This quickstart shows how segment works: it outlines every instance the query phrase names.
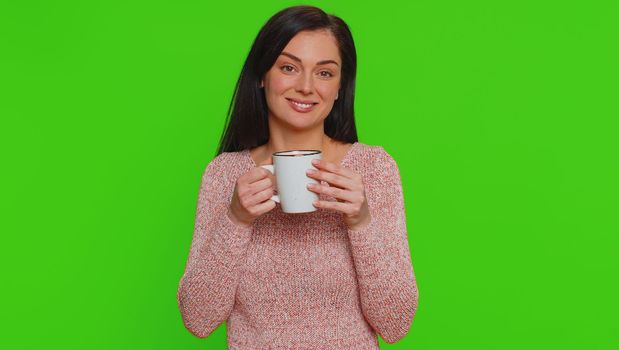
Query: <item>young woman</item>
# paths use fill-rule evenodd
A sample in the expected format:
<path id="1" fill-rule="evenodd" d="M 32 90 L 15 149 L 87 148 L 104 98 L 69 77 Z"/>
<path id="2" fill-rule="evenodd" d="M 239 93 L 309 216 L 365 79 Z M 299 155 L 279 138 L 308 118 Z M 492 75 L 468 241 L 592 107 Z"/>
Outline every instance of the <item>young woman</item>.
<path id="1" fill-rule="evenodd" d="M 186 268 L 180 281 L 177 298 L 184 324 L 197 337 L 206 337 L 223 322 L 227 320 L 228 349 L 378 349 L 377 333 L 388 343 L 395 343 L 407 334 L 417 309 L 418 291 L 409 251 L 401 181 L 396 161 L 381 147 L 358 143 L 353 110 L 357 54 L 349 28 L 341 19 L 310 6 L 297 6 L 282 10 L 271 18 L 258 33 L 241 73 L 229 112 L 230 116 L 217 155 L 206 167 L 199 192 L 195 228 Z M 271 164 L 273 152 L 295 149 L 316 149 L 322 151 L 322 160 L 314 165 L 319 171 L 306 174 L 320 183 L 310 188 L 320 196 L 314 212 L 287 215 L 271 198 L 275 184 L 273 175 L 258 165 Z"/>

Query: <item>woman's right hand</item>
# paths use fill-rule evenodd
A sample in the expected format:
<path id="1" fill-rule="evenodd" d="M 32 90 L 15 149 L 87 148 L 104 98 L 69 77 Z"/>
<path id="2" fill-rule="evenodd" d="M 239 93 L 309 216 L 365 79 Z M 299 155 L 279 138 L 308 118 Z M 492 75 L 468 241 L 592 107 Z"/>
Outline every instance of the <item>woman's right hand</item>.
<path id="1" fill-rule="evenodd" d="M 275 176 L 269 171 L 259 166 L 254 168 L 239 177 L 235 185 L 233 197 L 229 206 L 228 213 L 232 221 L 243 226 L 251 226 L 257 218 L 276 207 L 275 201 L 269 199 L 274 195 L 275 183 Z"/>

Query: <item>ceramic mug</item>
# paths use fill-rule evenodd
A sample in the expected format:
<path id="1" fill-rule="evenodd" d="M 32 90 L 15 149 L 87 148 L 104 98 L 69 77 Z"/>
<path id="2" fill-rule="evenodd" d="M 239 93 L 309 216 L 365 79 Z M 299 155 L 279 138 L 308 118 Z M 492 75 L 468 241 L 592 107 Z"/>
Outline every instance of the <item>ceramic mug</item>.
<path id="1" fill-rule="evenodd" d="M 290 150 L 272 153 L 273 164 L 261 165 L 260 166 L 270 171 L 276 178 L 276 184 L 277 194 L 272 196 L 271 200 L 281 204 L 282 211 L 286 213 L 299 213 L 312 212 L 318 209 L 312 205 L 314 201 L 318 200 L 318 194 L 307 189 L 307 184 L 311 183 L 316 184 L 320 182 L 307 176 L 306 172 L 309 168 L 317 170 L 311 163 L 313 159 L 322 159 L 322 152 L 319 150 Z"/>

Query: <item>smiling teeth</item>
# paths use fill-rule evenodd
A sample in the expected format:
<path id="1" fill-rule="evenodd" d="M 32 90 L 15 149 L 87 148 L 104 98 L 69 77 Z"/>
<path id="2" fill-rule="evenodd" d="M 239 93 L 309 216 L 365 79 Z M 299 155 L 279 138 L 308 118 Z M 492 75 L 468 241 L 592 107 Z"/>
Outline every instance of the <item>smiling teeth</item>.
<path id="1" fill-rule="evenodd" d="M 302 108 L 308 108 L 312 106 L 312 104 L 302 104 L 294 101 L 290 101 L 293 103 L 298 106 Z"/>

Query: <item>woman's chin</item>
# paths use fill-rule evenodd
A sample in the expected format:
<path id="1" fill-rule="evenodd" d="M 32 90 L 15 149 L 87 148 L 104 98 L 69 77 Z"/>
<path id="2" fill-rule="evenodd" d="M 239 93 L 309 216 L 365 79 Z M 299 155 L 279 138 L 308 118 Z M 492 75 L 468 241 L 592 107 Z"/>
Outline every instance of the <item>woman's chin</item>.
<path id="1" fill-rule="evenodd" d="M 322 121 L 315 118 L 309 117 L 305 115 L 293 115 L 295 116 L 290 116 L 286 118 L 285 123 L 292 129 L 299 130 L 303 130 L 310 129 L 317 126 L 322 124 Z"/>
<path id="2" fill-rule="evenodd" d="M 315 110 L 309 113 L 301 113 L 294 111 L 287 111 L 284 113 L 282 113 L 280 117 L 274 117 L 277 121 L 278 124 L 285 125 L 290 129 L 299 130 L 310 129 L 319 125 L 322 125 L 325 118 L 319 118 L 319 110 Z"/>

